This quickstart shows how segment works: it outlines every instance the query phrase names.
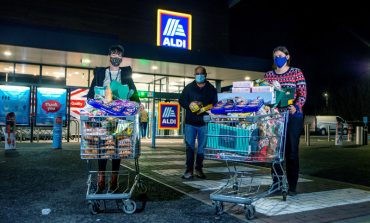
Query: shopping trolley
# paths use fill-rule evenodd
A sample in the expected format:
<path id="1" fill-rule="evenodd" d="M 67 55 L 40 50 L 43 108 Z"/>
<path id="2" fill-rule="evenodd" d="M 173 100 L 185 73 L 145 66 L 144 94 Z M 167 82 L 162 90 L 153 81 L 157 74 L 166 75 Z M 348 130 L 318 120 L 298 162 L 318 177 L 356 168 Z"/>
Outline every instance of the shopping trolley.
<path id="1" fill-rule="evenodd" d="M 205 150 L 205 158 L 208 159 L 225 161 L 229 171 L 230 177 L 224 186 L 209 195 L 216 210 L 216 215 L 222 215 L 224 208 L 224 202 L 244 205 L 245 211 L 245 215 L 248 220 L 253 219 L 256 211 L 253 203 L 259 199 L 281 190 L 284 202 L 286 199 L 288 187 L 285 171 L 282 166 L 284 159 L 286 129 L 288 117 L 288 112 L 270 114 L 255 116 L 218 116 L 212 115 L 207 118 L 207 144 Z M 262 185 L 266 181 L 262 173 L 254 173 L 251 171 L 241 171 L 237 169 L 236 164 L 241 162 L 244 163 L 272 163 L 272 171 L 278 180 L 266 190 Z M 278 174 L 276 167 L 281 168 L 282 174 Z M 230 167 L 229 163 L 233 163 L 233 168 Z"/>
<path id="2" fill-rule="evenodd" d="M 87 181 L 87 188 L 86 197 L 91 214 L 95 214 L 107 210 L 107 205 L 106 201 L 111 200 L 116 201 L 117 208 L 121 207 L 124 213 L 131 214 L 136 211 L 144 209 L 145 205 L 145 200 L 134 201 L 132 197 L 134 192 L 141 195 L 146 193 L 147 189 L 140 176 L 139 165 L 138 159 L 140 155 L 139 120 L 139 114 L 132 116 L 81 116 L 81 148 L 80 152 L 81 158 L 87 161 L 88 174 Z M 121 168 L 119 172 L 105 171 L 97 171 L 95 166 L 97 162 L 92 161 L 101 159 L 134 159 L 135 163 L 135 174 L 130 174 L 130 172 Z M 118 174 L 119 186 L 113 190 L 106 181 L 104 190 L 100 191 L 98 185 L 97 186 L 99 174 L 103 174 L 105 179 L 109 179 L 112 174 Z"/>

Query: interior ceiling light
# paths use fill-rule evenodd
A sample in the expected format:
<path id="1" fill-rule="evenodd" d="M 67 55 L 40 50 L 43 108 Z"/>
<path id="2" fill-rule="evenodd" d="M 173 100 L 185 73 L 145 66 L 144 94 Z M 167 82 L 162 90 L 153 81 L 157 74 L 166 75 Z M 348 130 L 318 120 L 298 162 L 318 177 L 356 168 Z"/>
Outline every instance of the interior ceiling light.
<path id="1" fill-rule="evenodd" d="M 81 61 L 82 64 L 90 64 L 91 62 L 91 60 L 87 58 L 82 58 Z"/>
<path id="2" fill-rule="evenodd" d="M 150 68 L 153 70 L 157 70 L 158 68 L 158 66 L 154 65 Z"/>
<path id="3" fill-rule="evenodd" d="M 6 56 L 11 56 L 13 54 L 9 51 L 5 51 L 4 54 Z"/>
<path id="4" fill-rule="evenodd" d="M 250 80 L 250 78 L 251 77 L 247 76 L 246 75 L 245 80 Z"/>

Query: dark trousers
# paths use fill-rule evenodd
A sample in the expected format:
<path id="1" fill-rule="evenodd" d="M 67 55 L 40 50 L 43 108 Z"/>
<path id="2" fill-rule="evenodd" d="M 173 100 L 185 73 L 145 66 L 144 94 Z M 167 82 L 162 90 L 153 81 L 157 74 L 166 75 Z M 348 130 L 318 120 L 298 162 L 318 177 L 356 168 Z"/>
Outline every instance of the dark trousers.
<path id="1" fill-rule="evenodd" d="M 120 163 L 121 159 L 112 159 L 112 171 L 117 172 L 118 172 L 120 167 Z M 102 159 L 98 160 L 98 165 L 99 171 L 106 171 L 107 159 Z"/>
<path id="2" fill-rule="evenodd" d="M 147 127 L 148 122 L 142 122 L 141 121 L 140 126 L 142 137 L 146 137 Z"/>
<path id="3" fill-rule="evenodd" d="M 299 144 L 300 134 L 302 130 L 303 126 L 303 117 L 294 117 L 290 116 L 288 121 L 286 137 L 285 154 L 285 162 L 287 178 L 288 183 L 290 191 L 295 191 L 297 184 L 299 176 Z M 277 177 L 272 169 L 272 174 L 274 183 L 278 182 L 278 176 L 283 176 L 283 171 L 279 165 L 273 165 L 276 171 Z"/>

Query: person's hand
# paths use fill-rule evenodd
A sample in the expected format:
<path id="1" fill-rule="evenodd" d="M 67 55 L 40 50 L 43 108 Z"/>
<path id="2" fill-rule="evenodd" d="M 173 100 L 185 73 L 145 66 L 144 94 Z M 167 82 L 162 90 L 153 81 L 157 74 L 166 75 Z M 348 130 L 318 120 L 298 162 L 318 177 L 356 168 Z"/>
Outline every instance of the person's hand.
<path id="1" fill-rule="evenodd" d="M 201 107 L 199 102 L 194 101 L 192 102 L 191 102 L 189 106 L 190 110 L 194 113 L 199 111 Z"/>
<path id="2" fill-rule="evenodd" d="M 206 106 L 201 108 L 197 113 L 197 115 L 201 114 L 201 113 L 209 111 L 211 108 L 212 110 L 213 105 L 211 104 L 210 104 Z"/>
<path id="3" fill-rule="evenodd" d="M 291 114 L 295 114 L 297 110 L 296 109 L 294 105 L 289 105 L 288 110 L 289 108 L 289 113 Z"/>

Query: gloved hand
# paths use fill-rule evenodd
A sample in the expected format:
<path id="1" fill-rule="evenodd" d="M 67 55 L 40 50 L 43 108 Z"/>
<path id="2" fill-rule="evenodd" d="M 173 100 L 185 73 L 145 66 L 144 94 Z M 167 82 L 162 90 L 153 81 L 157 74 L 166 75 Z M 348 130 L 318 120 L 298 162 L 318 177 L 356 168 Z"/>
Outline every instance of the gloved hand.
<path id="1" fill-rule="evenodd" d="M 202 103 L 197 101 L 192 101 L 194 102 L 191 102 L 189 106 L 190 110 L 194 113 L 199 111 L 202 107 Z"/>
<path id="2" fill-rule="evenodd" d="M 211 110 L 213 106 L 214 105 L 210 104 L 206 106 L 201 108 L 197 113 L 197 115 L 201 114 L 202 113 L 210 110 L 210 108 Z"/>

